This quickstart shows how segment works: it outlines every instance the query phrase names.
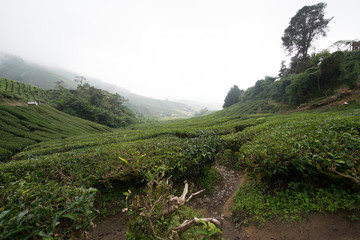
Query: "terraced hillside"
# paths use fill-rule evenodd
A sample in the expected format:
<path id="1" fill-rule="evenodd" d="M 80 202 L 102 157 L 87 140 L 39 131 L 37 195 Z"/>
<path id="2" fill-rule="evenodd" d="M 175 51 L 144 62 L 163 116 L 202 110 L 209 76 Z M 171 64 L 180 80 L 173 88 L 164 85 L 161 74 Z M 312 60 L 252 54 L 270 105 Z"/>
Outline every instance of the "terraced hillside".
<path id="1" fill-rule="evenodd" d="M 14 101 L 21 101 L 25 102 L 33 100 L 35 100 L 39 102 L 47 102 L 50 98 L 48 92 L 44 90 L 31 85 L 8 79 L 4 78 L 0 78 L 0 103 L 7 100 Z"/>
<path id="2" fill-rule="evenodd" d="M 59 111 L 47 105 L 31 106 L 18 106 L 0 105 L 0 161 L 9 161 L 12 155 L 20 151 L 25 147 L 31 145 L 41 142 L 46 141 L 65 138 L 71 136 L 107 132 L 112 131 L 107 127 L 69 115 Z"/>

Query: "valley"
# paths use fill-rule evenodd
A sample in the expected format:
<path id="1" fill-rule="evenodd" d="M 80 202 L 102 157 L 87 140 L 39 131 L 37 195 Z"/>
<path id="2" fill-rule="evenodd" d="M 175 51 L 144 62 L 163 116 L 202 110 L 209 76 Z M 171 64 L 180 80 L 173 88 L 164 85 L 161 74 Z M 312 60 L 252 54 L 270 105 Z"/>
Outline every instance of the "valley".
<path id="1" fill-rule="evenodd" d="M 0 88 L 0 240 L 115 240 L 119 239 L 136 240 L 309 240 L 360 240 L 360 39 L 354 23 L 359 22 L 359 3 L 331 1 L 324 2 L 306 1 L 309 5 L 302 6 L 302 1 L 106 1 L 35 1 L 15 0 L 1 1 Z"/>
<path id="2" fill-rule="evenodd" d="M 145 182 L 157 176 L 172 176 L 172 181 L 179 183 L 185 179 L 193 183 L 197 189 L 206 189 L 210 193 L 219 191 L 215 184 L 223 178 L 213 164 L 228 166 L 237 171 L 246 171 L 250 183 L 269 183 L 274 194 L 298 201 L 291 195 L 300 196 L 307 191 L 310 205 L 302 205 L 301 209 L 284 208 L 286 212 L 281 212 L 282 207 L 268 210 L 245 204 L 255 203 L 252 196 L 259 200 L 258 192 L 264 187 L 255 184 L 243 188 L 249 198 L 243 198 L 240 192 L 235 196 L 231 216 L 227 213 L 226 219 L 238 219 L 234 224 L 242 227 L 238 231 L 242 231 L 244 223 L 260 225 L 266 222 L 275 220 L 298 221 L 305 218 L 310 211 L 330 214 L 348 212 L 349 219 L 358 220 L 360 203 L 356 186 L 349 176 L 357 179 L 360 143 L 359 134 L 360 112 L 356 105 L 343 105 L 333 109 L 281 114 L 238 114 L 240 103 L 218 113 L 203 117 L 154 123 L 141 123 L 118 129 L 98 128 L 99 133 L 92 133 L 84 128 L 83 133 L 69 129 L 67 136 L 63 127 L 51 133 L 51 141 L 44 139 L 37 143 L 30 144 L 0 165 L 3 206 L 1 217 L 2 225 L 2 236 L 21 238 L 28 236 L 48 236 L 65 238 L 82 237 L 92 228 L 92 222 L 99 218 L 119 214 L 126 205 L 124 191 L 137 192 L 144 187 Z M 321 191 L 325 194 L 321 201 L 324 205 L 311 198 L 311 193 Z M 19 120 L 12 120 L 7 124 L 3 119 L 2 126 L 18 121 L 23 124 L 26 119 L 19 114 L 11 117 Z M 35 111 L 49 111 L 51 107 L 41 106 Z M 274 206 L 283 204 L 280 199 L 274 198 Z M 2 109 L 17 109 L 21 107 L 2 106 Z M 343 192 L 347 194 L 337 199 L 332 197 Z M 28 137 L 14 132 L 14 138 Z M 282 179 L 278 187 L 270 184 Z M 80 124 L 65 124 L 80 129 Z M 186 218 L 196 213 L 182 213 Z M 29 107 L 23 107 L 22 111 L 24 115 Z M 284 188 L 288 189 L 285 195 L 281 195 Z M 331 167 L 336 165 L 336 173 Z M 9 128 L 4 129 L 9 134 Z M 86 121 L 73 119 L 80 122 Z"/>

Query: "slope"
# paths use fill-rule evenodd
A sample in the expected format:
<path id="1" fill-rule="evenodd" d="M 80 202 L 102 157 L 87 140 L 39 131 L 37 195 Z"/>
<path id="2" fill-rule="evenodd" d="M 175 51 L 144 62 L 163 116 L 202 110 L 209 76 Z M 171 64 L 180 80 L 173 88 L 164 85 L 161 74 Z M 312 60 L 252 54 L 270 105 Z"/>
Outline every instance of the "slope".
<path id="1" fill-rule="evenodd" d="M 0 161 L 8 161 L 12 155 L 20 151 L 25 147 L 33 144 L 45 141 L 64 138 L 70 136 L 75 136 L 85 134 L 99 133 L 112 131 L 107 127 L 66 114 L 46 105 L 36 106 L 16 106 L 0 105 Z"/>
<path id="2" fill-rule="evenodd" d="M 18 101 L 26 102 L 34 100 L 38 102 L 48 102 L 51 97 L 47 91 L 40 88 L 35 87 L 29 84 L 23 83 L 0 77 L 0 103 L 5 102 L 16 102 L 21 103 Z"/>

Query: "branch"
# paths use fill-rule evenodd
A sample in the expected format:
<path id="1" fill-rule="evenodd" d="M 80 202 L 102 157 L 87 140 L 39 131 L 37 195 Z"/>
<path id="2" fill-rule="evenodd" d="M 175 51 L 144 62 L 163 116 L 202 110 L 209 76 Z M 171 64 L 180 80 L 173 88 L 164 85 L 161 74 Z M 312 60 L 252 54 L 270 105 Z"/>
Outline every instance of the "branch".
<path id="1" fill-rule="evenodd" d="M 147 206 L 145 198 L 146 197 L 142 196 L 142 199 L 145 205 L 144 208 L 144 210 L 140 215 L 144 214 L 147 218 L 149 222 L 153 235 L 156 239 L 161 240 L 166 240 L 166 239 L 158 237 L 156 233 L 152 223 L 151 216 L 149 213 L 148 208 L 148 204 Z M 160 200 L 161 196 L 160 198 L 157 200 Z M 144 212 L 145 211 L 147 212 Z"/>
<path id="2" fill-rule="evenodd" d="M 170 202 L 185 203 L 186 199 L 185 201 L 185 198 L 188 192 L 188 185 L 187 181 L 184 181 L 185 184 L 183 192 L 181 196 L 179 197 L 175 196 L 170 198 L 169 201 Z"/>
<path id="3" fill-rule="evenodd" d="M 158 201 L 162 200 L 163 196 L 160 196 L 158 200 L 155 202 L 150 211 L 150 215 L 152 215 L 154 212 L 155 206 L 160 202 Z"/>
<path id="4" fill-rule="evenodd" d="M 175 196 L 171 197 L 170 198 L 164 205 L 163 209 L 161 210 L 159 215 L 160 217 L 166 215 L 170 214 L 175 211 L 179 209 L 178 208 L 191 200 L 191 198 L 203 192 L 205 190 L 201 190 L 197 192 L 190 195 L 189 198 L 186 199 L 186 194 L 187 196 L 188 192 L 189 185 L 186 180 L 184 183 L 185 183 L 184 189 L 182 195 L 179 197 Z"/>
<path id="5" fill-rule="evenodd" d="M 345 174 L 338 172 L 335 168 L 334 166 L 333 168 L 329 169 L 330 171 L 339 175 L 343 177 L 351 180 L 356 184 L 360 186 L 360 180 L 357 178 L 350 175 Z"/>
<path id="6" fill-rule="evenodd" d="M 221 228 L 221 224 L 217 219 L 211 218 L 201 218 L 199 219 L 196 217 L 195 216 L 193 220 L 185 220 L 180 226 L 172 228 L 170 231 L 170 232 L 175 233 L 179 235 L 191 228 L 198 225 L 202 225 L 204 223 L 202 222 L 210 223 L 210 222 L 217 226 L 219 228 Z"/>
<path id="7" fill-rule="evenodd" d="M 192 197 L 193 197 L 205 191 L 205 189 L 203 189 L 195 193 L 192 193 L 186 201 L 186 203 L 190 201 Z"/>

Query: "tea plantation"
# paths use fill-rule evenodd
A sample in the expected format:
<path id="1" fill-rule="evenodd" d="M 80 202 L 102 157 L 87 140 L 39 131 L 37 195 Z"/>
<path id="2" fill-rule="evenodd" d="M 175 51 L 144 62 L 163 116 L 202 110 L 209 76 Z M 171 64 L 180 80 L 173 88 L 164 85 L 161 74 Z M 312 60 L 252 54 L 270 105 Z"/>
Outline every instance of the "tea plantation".
<path id="1" fill-rule="evenodd" d="M 12 100 L 22 100 L 26 102 L 27 101 L 35 100 L 39 102 L 47 102 L 50 98 L 50 97 L 47 91 L 28 84 L 23 83 L 16 81 L 4 78 L 0 78 L 0 101 L 4 98 Z"/>
<path id="2" fill-rule="evenodd" d="M 95 133 L 110 132 L 111 130 L 107 127 L 78 118 L 66 114 L 46 105 L 36 106 L 16 106 L 0 105 L 0 161 L 8 161 L 13 154 L 20 151 L 27 146 L 44 141 L 64 138 L 71 136 L 82 134 L 90 134 Z"/>
<path id="3" fill-rule="evenodd" d="M 97 216 L 121 211 L 125 203 L 123 192 L 136 191 L 155 175 L 172 176 L 173 181 L 188 179 L 195 182 L 197 177 L 206 176 L 214 162 L 242 169 L 248 173 L 250 184 L 240 188 L 233 209 L 235 218 L 240 222 L 256 221 L 262 223 L 270 218 L 301 219 L 302 214 L 313 211 L 327 212 L 348 211 L 353 221 L 359 217 L 360 205 L 359 180 L 360 162 L 360 110 L 356 107 L 342 106 L 332 111 L 317 111 L 286 114 L 242 114 L 238 112 L 239 106 L 235 105 L 220 112 L 198 118 L 139 124 L 111 131 L 104 127 L 74 118 L 63 119 L 61 114 L 48 107 L 22 109 L 23 116 L 19 114 L 19 107 L 1 106 L 2 118 L 1 146 L 15 139 L 21 146 L 15 152 L 20 151 L 0 165 L 0 237 L 7 239 L 63 239 L 84 238 L 91 227 L 93 221 Z M 34 113 L 40 111 L 44 119 L 35 119 Z M 56 117 L 46 116 L 49 112 L 58 113 Z M 284 207 L 290 200 L 292 204 L 288 208 Z"/>

